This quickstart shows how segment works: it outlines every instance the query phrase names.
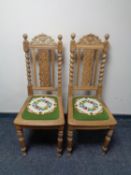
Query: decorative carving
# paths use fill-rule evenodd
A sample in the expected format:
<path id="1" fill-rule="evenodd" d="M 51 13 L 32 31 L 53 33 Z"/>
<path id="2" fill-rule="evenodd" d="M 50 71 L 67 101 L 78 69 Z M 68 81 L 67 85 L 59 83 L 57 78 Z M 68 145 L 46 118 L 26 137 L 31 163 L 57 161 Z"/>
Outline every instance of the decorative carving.
<path id="1" fill-rule="evenodd" d="M 27 73 L 28 85 L 31 85 L 31 66 L 30 68 L 31 64 L 30 66 L 31 62 L 30 54 L 29 53 L 25 53 L 26 61 L 26 65 Z"/>
<path id="2" fill-rule="evenodd" d="M 67 135 L 67 151 L 69 155 L 71 154 L 73 146 L 73 130 L 69 127 L 68 126 Z"/>
<path id="3" fill-rule="evenodd" d="M 52 92 L 53 91 L 58 91 L 59 95 L 59 89 L 61 93 L 61 85 L 62 75 L 61 77 L 62 69 L 62 48 L 63 50 L 62 41 L 62 36 L 57 37 L 59 38 L 58 45 L 57 45 L 52 38 L 47 36 L 43 34 L 37 36 L 30 42 L 26 39 L 28 38 L 26 34 L 24 34 L 23 37 L 24 38 L 23 47 L 25 53 L 27 69 L 27 72 L 29 96 L 22 108 L 20 113 L 19 113 L 14 121 L 14 125 L 16 126 L 16 129 L 21 148 L 23 155 L 25 155 L 27 150 L 24 137 L 23 129 L 26 128 L 33 128 L 37 129 L 41 128 L 50 129 L 58 129 L 57 148 L 58 155 L 61 155 L 63 147 L 62 148 L 64 129 L 64 117 L 63 110 L 62 99 L 60 96 L 58 99 L 59 109 L 59 113 L 58 120 L 57 120 L 51 124 L 50 125 L 50 121 L 45 122 L 39 121 L 36 122 L 32 120 L 27 121 L 26 120 L 24 125 L 24 119 L 22 116 L 22 111 L 29 106 L 28 105 L 30 99 L 37 93 L 33 93 L 33 91 L 37 90 L 41 92 L 37 94 L 42 95 L 44 94 L 40 91 L 45 89 L 47 96 L 50 92 L 50 94 L 57 94 Z M 59 84 L 57 89 L 55 86 L 56 83 L 54 81 L 55 75 L 55 71 L 56 61 L 58 64 L 58 80 Z M 40 105 L 40 103 L 36 104 L 36 108 L 39 107 L 43 110 L 42 107 L 43 104 L 45 110 L 46 106 L 42 100 Z M 54 82 L 51 85 L 51 80 Z M 51 74 L 53 78 L 51 79 L 51 78 Z M 35 76 L 37 78 L 34 80 Z M 47 105 L 48 107 L 51 103 Z M 40 81 L 40 86 L 39 84 Z M 33 82 L 33 87 L 32 85 Z"/>
<path id="4" fill-rule="evenodd" d="M 26 52 L 30 51 L 29 50 L 29 46 L 28 35 L 27 34 L 23 34 L 24 41 L 23 42 L 23 50 Z"/>
<path id="5" fill-rule="evenodd" d="M 58 134 L 57 143 L 57 153 L 60 158 L 63 148 L 62 145 L 63 147 L 63 132 L 64 134 L 63 130 L 64 132 L 64 127 L 60 127 L 58 130 Z"/>
<path id="6" fill-rule="evenodd" d="M 100 98 L 102 94 L 102 85 L 104 76 L 105 66 L 107 55 L 108 48 L 109 44 L 108 42 L 109 36 L 107 33 L 105 36 L 104 47 L 102 56 L 102 60 L 101 60 L 99 73 L 98 86 L 99 86 L 98 91 L 97 93 Z"/>
<path id="7" fill-rule="evenodd" d="M 76 36 L 73 32 L 73 34 L 71 34 L 71 38 L 70 49 L 70 71 L 69 80 L 71 87 L 73 83 L 73 75 L 74 69 L 74 65 L 75 51 L 76 46 L 75 37 Z"/>
<path id="8" fill-rule="evenodd" d="M 99 78 L 99 85 L 102 85 L 103 78 L 104 76 L 104 72 L 106 60 L 106 57 L 103 55 L 100 67 Z"/>
<path id="9" fill-rule="evenodd" d="M 53 41 L 55 40 L 51 38 L 51 37 L 44 34 L 40 34 L 40 35 L 35 36 L 30 43 L 32 46 L 41 45 L 48 45 L 53 46 L 51 45 L 56 45 L 55 41 Z"/>
<path id="10" fill-rule="evenodd" d="M 62 95 L 62 52 L 63 48 L 62 39 L 62 35 L 59 35 L 58 38 L 58 94 L 61 95 Z"/>
<path id="11" fill-rule="evenodd" d="M 48 55 L 48 50 L 41 50 L 39 53 L 39 70 L 40 68 L 39 72 L 40 80 L 40 85 L 41 87 L 46 86 L 47 88 L 50 84 L 49 68 Z"/>
<path id="12" fill-rule="evenodd" d="M 21 147 L 21 151 L 23 155 L 26 155 L 26 148 L 27 150 L 24 137 L 23 128 L 18 126 L 16 126 L 16 130 L 19 142 Z"/>
<path id="13" fill-rule="evenodd" d="M 82 81 L 82 85 L 85 86 L 89 85 L 92 77 L 91 78 L 92 73 L 92 69 L 93 59 L 93 54 L 94 56 L 93 52 L 94 54 L 93 50 L 84 50 L 83 66 L 83 68 Z"/>
<path id="14" fill-rule="evenodd" d="M 114 130 L 115 129 L 109 129 L 106 136 L 105 137 L 105 138 L 102 148 L 103 151 L 106 152 L 108 151 L 108 148 L 109 144 L 111 141 Z"/>
<path id="15" fill-rule="evenodd" d="M 32 79 L 31 74 L 31 58 L 30 54 L 29 47 L 28 35 L 26 34 L 24 34 L 23 37 L 24 38 L 23 45 L 23 49 L 25 53 L 26 63 L 27 76 L 28 84 L 28 94 L 31 95 L 32 95 L 32 81 L 31 77 Z"/>
<path id="16" fill-rule="evenodd" d="M 51 62 L 50 64 L 51 68 L 52 71 L 50 72 L 52 73 L 51 76 L 52 76 L 51 80 L 51 84 L 54 88 L 55 84 L 55 50 L 50 50 L 51 60 L 50 58 Z"/>
<path id="17" fill-rule="evenodd" d="M 89 35 L 86 35 L 79 40 L 78 44 L 84 44 L 82 45 L 88 44 L 92 44 L 90 45 L 95 44 L 100 44 L 101 42 L 101 41 L 98 36 L 96 36 L 92 34 L 87 34 Z"/>
<path id="18" fill-rule="evenodd" d="M 99 50 L 95 50 L 94 53 L 93 65 L 92 70 L 92 76 L 91 85 L 94 85 L 94 87 L 97 83 L 98 77 L 98 73 L 99 59 L 100 55 Z"/>
<path id="19" fill-rule="evenodd" d="M 79 81 L 80 77 L 80 66 L 81 56 L 81 52 L 79 48 L 77 51 L 77 73 L 76 86 L 79 86 L 80 79 Z"/>

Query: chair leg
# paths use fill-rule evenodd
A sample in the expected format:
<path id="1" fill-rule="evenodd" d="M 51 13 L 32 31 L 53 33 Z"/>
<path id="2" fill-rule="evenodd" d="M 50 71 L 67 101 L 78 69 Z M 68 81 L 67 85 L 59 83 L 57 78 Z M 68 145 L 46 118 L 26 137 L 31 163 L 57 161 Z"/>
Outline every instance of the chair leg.
<path id="1" fill-rule="evenodd" d="M 67 151 L 69 155 L 71 155 L 73 144 L 73 129 L 70 127 L 68 127 L 67 134 Z"/>
<path id="2" fill-rule="evenodd" d="M 58 128 L 58 132 L 57 145 L 57 151 L 58 157 L 60 157 L 62 153 L 63 147 L 63 137 L 64 131 L 64 127 L 63 126 Z"/>
<path id="3" fill-rule="evenodd" d="M 21 147 L 21 151 L 24 156 L 26 155 L 26 146 L 24 137 L 23 128 L 19 126 L 16 126 L 16 130 L 19 142 Z"/>
<path id="4" fill-rule="evenodd" d="M 109 129 L 107 132 L 106 136 L 105 137 L 104 144 L 103 142 L 102 150 L 106 153 L 108 150 L 109 143 L 111 142 L 112 134 L 113 136 L 114 129 Z"/>

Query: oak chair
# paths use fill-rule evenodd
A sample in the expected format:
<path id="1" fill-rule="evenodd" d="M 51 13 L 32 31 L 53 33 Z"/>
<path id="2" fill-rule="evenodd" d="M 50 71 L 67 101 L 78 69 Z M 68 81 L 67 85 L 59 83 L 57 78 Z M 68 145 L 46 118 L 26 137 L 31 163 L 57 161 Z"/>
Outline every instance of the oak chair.
<path id="1" fill-rule="evenodd" d="M 64 123 L 64 115 L 62 101 L 62 53 L 63 51 L 62 36 L 58 34 L 58 43 L 55 42 L 51 37 L 44 34 L 39 35 L 34 37 L 29 43 L 27 34 L 24 34 L 23 37 L 24 39 L 23 44 L 23 48 L 25 53 L 27 73 L 28 87 L 27 85 L 28 93 L 28 97 L 14 121 L 14 125 L 15 125 L 18 138 L 21 148 L 23 155 L 26 155 L 27 148 L 25 142 L 23 128 L 40 129 L 58 129 L 57 148 L 57 152 L 59 157 L 62 152 L 63 137 Z"/>
<path id="2" fill-rule="evenodd" d="M 92 34 L 87 35 L 83 37 L 77 43 L 75 40 L 75 34 L 71 34 L 70 51 L 70 66 L 69 75 L 68 98 L 68 115 L 67 146 L 67 150 L 70 155 L 72 150 L 73 144 L 73 130 L 98 130 L 102 129 L 107 130 L 107 132 L 102 148 L 103 152 L 107 152 L 109 143 L 113 134 L 114 128 L 117 123 L 115 119 L 105 104 L 102 99 L 103 81 L 104 76 L 105 64 L 107 60 L 107 53 L 109 44 L 108 42 L 109 36 L 107 33 L 105 36 L 105 40 L 101 41 L 98 37 Z M 80 93 L 84 93 L 81 96 Z"/>

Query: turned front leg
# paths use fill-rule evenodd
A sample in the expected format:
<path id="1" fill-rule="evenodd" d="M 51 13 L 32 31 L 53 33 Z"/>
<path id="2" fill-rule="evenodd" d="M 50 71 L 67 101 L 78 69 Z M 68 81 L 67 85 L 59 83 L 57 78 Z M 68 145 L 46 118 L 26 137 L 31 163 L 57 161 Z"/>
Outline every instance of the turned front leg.
<path id="1" fill-rule="evenodd" d="M 69 156 L 71 154 L 73 145 L 73 129 L 69 127 L 68 126 L 67 135 L 67 149 Z"/>
<path id="2" fill-rule="evenodd" d="M 23 128 L 19 126 L 16 126 L 16 130 L 18 138 L 20 145 L 22 154 L 25 155 L 26 155 L 26 146 L 24 137 Z"/>
<path id="3" fill-rule="evenodd" d="M 58 131 L 57 145 L 57 152 L 58 156 L 61 156 L 63 148 L 63 137 L 64 131 L 64 127 L 63 126 L 59 128 Z"/>
<path id="4" fill-rule="evenodd" d="M 108 133 L 106 134 L 104 142 L 102 148 L 103 151 L 106 152 L 108 151 L 109 144 L 111 141 L 114 130 L 115 129 L 110 129 L 106 132 Z"/>

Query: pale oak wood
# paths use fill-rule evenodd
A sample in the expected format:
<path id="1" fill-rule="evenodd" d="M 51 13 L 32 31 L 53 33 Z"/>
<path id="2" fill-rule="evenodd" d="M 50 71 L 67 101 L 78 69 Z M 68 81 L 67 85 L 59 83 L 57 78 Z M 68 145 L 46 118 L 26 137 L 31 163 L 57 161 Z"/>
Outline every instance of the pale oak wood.
<path id="1" fill-rule="evenodd" d="M 44 90 L 53 91 L 57 91 L 57 88 L 51 87 L 44 87 L 46 86 L 42 87 L 36 86 L 38 87 L 34 86 L 31 88 L 34 90 Z"/>
<path id="2" fill-rule="evenodd" d="M 74 32 L 71 36 L 70 49 L 70 70 L 69 75 L 68 96 L 68 118 L 67 125 L 68 123 L 67 138 L 67 150 L 70 155 L 72 150 L 73 144 L 73 131 L 76 130 L 98 130 L 102 129 L 107 130 L 107 134 L 104 141 L 102 148 L 104 152 L 107 152 L 110 141 L 113 134 L 114 129 L 117 124 L 117 122 L 108 108 L 105 104 L 102 99 L 102 90 L 105 66 L 106 61 L 107 57 L 107 53 L 109 45 L 108 41 L 109 37 L 109 35 L 105 35 L 105 42 L 101 41 L 98 37 L 92 34 L 87 35 L 81 38 L 79 42 L 75 42 L 75 35 Z M 97 99 L 103 104 L 104 110 L 108 113 L 109 119 L 107 120 L 89 121 L 75 120 L 73 116 L 73 106 L 72 102 L 73 98 L 73 91 L 84 90 L 92 92 L 92 91 L 96 91 L 96 94 L 93 96 Z M 75 71 L 74 66 L 76 62 L 76 55 L 78 51 L 80 48 L 82 53 L 83 51 L 84 64 L 81 79 L 82 77 L 81 85 L 78 86 L 78 82 L 75 84 L 73 84 L 74 77 L 74 73 L 75 74 L 80 77 L 79 72 L 80 74 L 80 70 Z M 79 58 L 79 64 L 77 60 L 77 62 L 78 66 L 75 66 L 79 69 L 80 65 L 81 63 L 82 65 L 82 58 Z M 78 57 L 80 57 L 79 54 Z"/>
<path id="3" fill-rule="evenodd" d="M 114 128 L 111 129 L 111 127 L 108 131 L 106 136 L 105 137 L 105 138 L 102 148 L 104 152 L 107 152 L 108 150 L 108 146 L 111 140 L 114 130 Z"/>
<path id="4" fill-rule="evenodd" d="M 40 81 L 40 85 L 41 87 L 45 86 L 49 87 L 50 85 L 50 78 L 49 63 L 48 54 L 48 50 L 40 50 L 39 55 L 39 66 L 40 70 L 39 71 Z"/>
<path id="5" fill-rule="evenodd" d="M 95 87 L 97 78 L 98 65 L 99 59 L 98 61 L 99 57 L 99 51 L 97 50 L 95 50 L 95 57 L 93 61 L 94 61 L 93 69 L 92 76 L 92 80 L 91 85 L 94 85 Z"/>
<path id="6" fill-rule="evenodd" d="M 28 84 L 27 88 L 28 90 L 28 95 L 32 95 L 33 94 L 32 89 L 32 84 L 31 73 L 31 69 L 30 65 L 31 63 L 31 59 L 29 51 L 29 41 L 26 39 L 28 38 L 27 34 L 24 34 L 23 37 L 24 38 L 23 45 L 23 49 L 25 53 L 26 63 L 27 76 Z"/>
<path id="7" fill-rule="evenodd" d="M 33 66 L 34 80 L 34 84 L 36 87 L 37 83 L 37 78 L 36 65 L 36 54 L 34 49 L 32 49 L 32 62 Z"/>
<path id="8" fill-rule="evenodd" d="M 57 144 L 57 151 L 59 158 L 61 155 L 61 153 L 63 149 L 63 138 L 64 130 L 64 126 L 60 127 L 59 127 L 58 133 Z"/>
<path id="9" fill-rule="evenodd" d="M 58 43 L 57 47 L 58 51 L 58 95 L 61 96 L 62 94 L 62 87 L 61 89 L 62 85 L 62 53 L 63 49 L 62 40 L 62 35 L 58 35 Z"/>
<path id="10" fill-rule="evenodd" d="M 54 63 L 55 59 L 55 51 L 54 50 L 50 50 L 51 54 L 51 58 L 52 70 L 52 86 L 55 86 L 55 61 Z"/>
<path id="11" fill-rule="evenodd" d="M 79 87 L 79 83 L 80 75 L 79 77 L 80 73 L 80 62 L 81 56 L 80 49 L 78 49 L 77 58 L 77 76 L 76 87 Z"/>
<path id="12" fill-rule="evenodd" d="M 89 85 L 92 77 L 91 76 L 92 71 L 93 57 L 92 59 L 93 54 L 93 50 L 86 50 L 88 49 L 84 50 L 83 66 L 82 79 L 82 86 L 84 86 Z"/>
<path id="13" fill-rule="evenodd" d="M 27 39 L 27 35 L 25 33 L 23 36 L 24 40 L 23 44 L 23 48 L 25 52 L 26 62 L 27 71 L 28 89 L 28 97 L 22 107 L 20 111 L 16 117 L 14 121 L 14 123 L 20 144 L 23 155 L 26 155 L 27 148 L 25 143 L 23 130 L 24 128 L 39 129 L 57 129 L 58 131 L 57 146 L 57 150 L 58 156 L 60 156 L 62 152 L 63 148 L 62 143 L 63 145 L 63 141 L 64 123 L 65 123 L 64 118 L 64 114 L 62 100 L 62 68 L 62 52 L 63 50 L 62 37 L 60 34 L 58 37 L 58 43 L 54 43 L 56 42 L 50 37 L 46 35 L 42 34 L 39 35 L 33 38 L 31 42 L 30 43 Z M 54 91 L 58 92 L 56 96 L 58 99 L 59 114 L 58 119 L 54 120 L 26 120 L 22 118 L 22 113 L 23 113 L 32 97 L 37 96 L 34 94 L 34 90 L 40 90 L 51 91 L 53 96 L 55 96 Z M 54 68 L 55 61 L 57 61 L 58 67 L 58 87 L 54 87 Z M 58 59 L 54 60 L 54 56 L 49 54 L 50 49 L 52 53 L 53 52 L 58 51 L 57 58 Z M 39 68 L 40 86 L 37 80 L 37 68 Z M 42 93 L 37 95 L 41 96 L 45 96 L 48 94 L 43 94 L 43 92 L 40 92 Z M 53 69 L 52 74 L 48 71 L 52 68 Z M 51 74 L 53 78 L 49 79 Z M 53 83 L 51 83 L 51 79 L 53 80 Z M 49 64 L 49 61 L 51 61 L 51 64 Z M 48 57 L 50 56 L 51 58 Z"/>
<path id="14" fill-rule="evenodd" d="M 33 45 L 33 47 L 30 43 L 29 48 L 31 48 L 44 49 L 48 49 L 49 48 L 53 50 L 57 48 L 57 44 L 55 45 L 50 45 L 52 46 L 48 45 L 43 45 L 45 46 L 39 45 L 35 45 L 37 46 Z"/>
<path id="15" fill-rule="evenodd" d="M 97 49 L 103 49 L 103 45 L 102 44 L 100 45 L 88 45 L 88 46 L 80 44 L 81 45 L 77 44 L 76 48 L 81 49 L 94 49 L 92 50 Z"/>
<path id="16" fill-rule="evenodd" d="M 16 126 L 16 130 L 19 142 L 21 147 L 21 151 L 24 156 L 26 155 L 26 150 L 27 150 L 24 137 L 23 128 L 19 126 Z"/>
<path id="17" fill-rule="evenodd" d="M 97 90 L 98 87 L 96 86 L 85 86 L 79 87 L 75 86 L 74 85 L 73 90 L 77 91 L 80 90 Z"/>

